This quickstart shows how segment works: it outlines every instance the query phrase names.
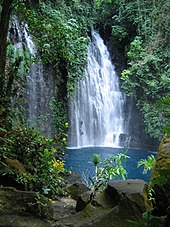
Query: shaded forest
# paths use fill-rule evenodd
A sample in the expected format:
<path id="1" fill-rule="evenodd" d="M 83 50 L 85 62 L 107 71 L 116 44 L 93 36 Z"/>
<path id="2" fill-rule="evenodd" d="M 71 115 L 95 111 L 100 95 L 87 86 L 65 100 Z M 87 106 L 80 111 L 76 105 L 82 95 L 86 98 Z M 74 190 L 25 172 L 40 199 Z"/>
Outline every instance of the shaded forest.
<path id="1" fill-rule="evenodd" d="M 170 4 L 168 0 L 157 1 L 131 0 L 96 1 L 92 0 L 39 0 L 35 1 L 1 0 L 0 5 L 0 120 L 0 134 L 1 150 L 0 157 L 1 163 L 9 179 L 13 179 L 12 185 L 17 185 L 28 190 L 35 190 L 54 198 L 58 195 L 65 195 L 65 188 L 62 173 L 68 172 L 64 169 L 63 156 L 67 145 L 68 117 L 68 98 L 72 97 L 76 87 L 77 80 L 82 78 L 87 60 L 87 50 L 90 39 L 91 27 L 97 29 L 108 43 L 112 46 L 116 45 L 118 54 L 112 57 L 117 64 L 123 91 L 135 100 L 137 107 L 142 114 L 144 120 L 146 132 L 152 137 L 160 141 L 165 133 L 170 134 L 170 127 L 169 123 L 170 117 L 170 53 L 169 49 L 170 41 L 170 17 L 169 12 Z M 20 94 L 20 90 L 25 87 L 26 77 L 29 71 L 30 64 L 38 60 L 34 57 L 24 45 L 16 53 L 11 36 L 12 19 L 15 15 L 20 23 L 27 24 L 37 50 L 37 56 L 41 57 L 43 64 L 52 66 L 55 73 L 55 94 L 50 104 L 53 132 L 53 138 L 47 138 L 27 124 L 26 117 L 23 109 L 24 103 Z M 123 56 L 123 67 L 118 66 L 121 61 L 120 56 Z"/>

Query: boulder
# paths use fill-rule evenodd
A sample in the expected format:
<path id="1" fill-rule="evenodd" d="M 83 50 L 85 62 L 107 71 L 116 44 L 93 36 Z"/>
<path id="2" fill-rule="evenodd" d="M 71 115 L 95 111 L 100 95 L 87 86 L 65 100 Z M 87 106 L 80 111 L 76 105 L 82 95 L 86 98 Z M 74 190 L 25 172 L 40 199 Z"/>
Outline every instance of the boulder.
<path id="1" fill-rule="evenodd" d="M 136 220 L 141 216 L 143 211 L 145 211 L 147 206 L 145 203 L 145 192 L 146 186 L 144 181 L 136 180 L 128 180 L 124 181 L 118 181 L 110 182 L 105 190 L 96 192 L 88 191 L 78 196 L 77 205 L 75 200 L 70 197 L 61 198 L 57 201 L 49 201 L 44 196 L 37 198 L 36 193 L 32 192 L 19 191 L 13 188 L 0 188 L 0 226 L 13 226 L 21 227 L 25 226 L 48 227 L 52 226 L 59 227 L 87 227 L 129 227 L 132 225 L 126 220 Z M 31 214 L 40 214 L 47 218 L 48 222 L 41 217 L 41 219 L 37 216 Z M 30 206 L 30 204 L 36 204 L 36 206 Z M 45 205 L 41 207 L 41 203 Z M 27 220 L 27 224 L 25 224 Z"/>
<path id="2" fill-rule="evenodd" d="M 71 184 L 75 183 L 76 182 L 82 182 L 80 174 L 73 172 L 67 175 L 65 175 L 65 179 L 68 185 Z"/>
<path id="3" fill-rule="evenodd" d="M 62 198 L 58 201 L 53 201 L 53 203 L 52 204 L 48 206 L 48 215 L 45 216 L 50 220 L 52 220 L 59 221 L 60 219 L 64 219 L 69 216 L 76 213 L 75 209 L 76 205 L 76 201 L 69 197 L 65 197 L 63 198 Z"/>
<path id="4" fill-rule="evenodd" d="M 84 194 L 84 193 L 89 191 L 89 189 L 84 183 L 80 182 L 75 182 L 75 183 L 68 185 L 67 188 L 68 193 L 73 199 L 77 200 L 80 195 Z"/>
<path id="5" fill-rule="evenodd" d="M 84 183 L 81 179 L 81 176 L 80 175 L 76 173 L 73 173 L 66 178 L 67 185 L 67 189 L 68 193 L 71 197 L 72 198 L 76 200 L 77 200 L 80 195 L 85 193 L 85 192 L 89 191 L 89 189 Z"/>
<path id="6" fill-rule="evenodd" d="M 116 203 L 116 201 L 117 201 L 119 205 L 120 212 L 123 212 L 123 215 L 128 217 L 129 216 L 134 217 L 132 218 L 137 219 L 141 218 L 143 212 L 144 212 L 150 208 L 147 197 L 147 183 L 142 180 L 136 180 L 131 179 L 123 181 L 123 180 L 109 182 L 107 187 L 106 190 L 107 193 L 112 193 L 112 197 Z M 113 191 L 115 191 L 114 193 L 113 195 Z"/>
<path id="7" fill-rule="evenodd" d="M 92 192 L 90 191 L 83 194 L 79 197 L 77 202 L 76 209 L 79 212 L 66 218 L 63 221 L 61 218 L 60 222 L 62 222 L 64 227 L 70 224 L 76 227 L 87 227 L 85 226 L 92 227 L 129 227 L 132 225 L 126 220 L 137 220 L 141 218 L 143 212 L 144 212 L 149 208 L 149 204 L 147 202 L 147 185 L 144 181 L 140 180 L 128 180 L 124 181 L 115 181 L 108 183 L 107 188 L 103 191 Z"/>
<path id="8" fill-rule="evenodd" d="M 119 203 L 119 194 L 117 193 L 118 194 L 114 197 L 113 198 L 113 194 L 110 194 L 107 189 L 103 191 L 96 192 L 92 199 L 91 204 L 96 207 L 101 207 L 110 209 L 118 205 Z"/>
<path id="9" fill-rule="evenodd" d="M 87 205 L 88 204 L 92 201 L 91 200 L 92 193 L 93 192 L 89 191 L 85 193 L 80 195 L 77 200 L 76 207 L 76 211 L 78 212 L 83 210 Z"/>
<path id="10" fill-rule="evenodd" d="M 20 191 L 15 189 L 16 188 L 8 187 L 0 187 L 0 226 L 8 226 L 19 227 L 30 226 L 43 227 L 49 226 L 47 222 L 42 220 L 41 219 L 38 215 L 45 215 L 46 213 L 46 208 L 45 204 L 49 203 L 48 199 L 43 196 L 41 196 L 37 197 L 37 193 L 33 192 Z"/>
<path id="11" fill-rule="evenodd" d="M 156 162 L 154 168 L 152 172 L 151 179 L 152 180 L 158 177 L 159 175 L 158 171 L 156 170 L 160 169 L 165 168 L 170 164 L 170 136 L 165 135 L 162 140 L 159 146 L 158 152 L 157 155 Z"/>
<path id="12" fill-rule="evenodd" d="M 167 215 L 167 219 L 169 223 L 170 215 L 169 207 L 170 199 L 170 169 L 166 172 L 165 170 L 164 175 L 162 178 L 162 180 L 166 180 L 159 184 L 155 183 L 155 179 L 156 180 L 159 178 L 160 174 L 159 175 L 159 170 L 163 170 L 162 171 L 165 169 L 169 166 L 170 168 L 170 136 L 166 135 L 165 135 L 162 140 L 159 147 L 155 165 L 152 172 L 151 177 L 150 186 L 153 189 L 154 193 L 153 195 L 155 203 L 154 204 L 155 208 L 153 214 L 159 216 L 163 216 Z"/>
<path id="13" fill-rule="evenodd" d="M 77 202 L 69 197 L 60 198 L 58 201 L 53 201 L 41 195 L 34 192 L 29 192 L 17 190 L 11 187 L 0 187 L 0 226 L 23 227 L 31 226 L 42 227 L 49 227 L 53 223 L 60 220 L 60 219 L 64 219 L 69 216 L 76 213 L 75 208 Z"/>
<path id="14" fill-rule="evenodd" d="M 37 192 L 24 191 L 18 190 L 12 187 L 0 187 L 0 205 L 4 208 L 0 210 L 1 215 L 2 214 L 11 214 L 15 213 L 22 214 L 23 212 L 27 212 L 35 214 L 40 214 L 40 213 L 45 215 L 45 209 L 44 209 L 50 202 L 50 200 L 42 195 L 35 193 Z M 39 205 L 41 204 L 42 206 Z"/>
<path id="15" fill-rule="evenodd" d="M 31 215 L 23 215 L 13 214 L 9 214 L 11 215 L 6 215 L 0 216 L 0 226 L 3 227 L 30 227 L 28 226 L 35 227 L 51 227 L 51 225 L 45 221 L 43 220 L 39 217 Z"/>
<path id="16" fill-rule="evenodd" d="M 25 190 L 27 190 L 27 184 L 22 184 L 16 181 L 14 175 L 18 174 L 19 175 L 25 174 L 26 172 L 24 165 L 16 159 L 11 159 L 7 158 L 2 161 L 0 161 L 0 181 L 3 186 L 9 186 L 14 187 L 18 189 Z"/>

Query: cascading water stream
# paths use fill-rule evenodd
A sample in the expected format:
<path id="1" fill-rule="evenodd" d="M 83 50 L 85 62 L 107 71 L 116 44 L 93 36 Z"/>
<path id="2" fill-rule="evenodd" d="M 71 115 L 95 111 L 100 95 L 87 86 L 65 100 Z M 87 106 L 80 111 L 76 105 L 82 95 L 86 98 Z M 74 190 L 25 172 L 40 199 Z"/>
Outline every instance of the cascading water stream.
<path id="1" fill-rule="evenodd" d="M 27 86 L 26 93 L 27 91 L 28 109 L 28 123 L 32 125 L 36 128 L 38 129 L 39 128 L 38 123 L 38 119 L 45 114 L 45 103 L 46 89 L 46 85 L 43 76 L 43 66 L 41 60 L 39 60 L 38 64 L 34 64 L 34 63 L 30 65 L 30 70 L 27 76 Z M 30 53 L 34 56 L 36 55 L 36 51 L 35 46 L 30 35 L 29 36 L 25 28 L 24 30 L 25 42 L 26 42 L 27 48 L 29 48 Z"/>
<path id="2" fill-rule="evenodd" d="M 146 134 L 144 130 L 143 118 L 141 116 L 135 105 L 134 100 L 127 98 L 120 92 L 119 83 L 119 79 L 114 69 L 114 66 L 111 62 L 107 48 L 104 44 L 98 32 L 92 31 L 92 41 L 89 45 L 88 54 L 88 63 L 85 72 L 84 79 L 78 82 L 74 101 L 70 101 L 69 115 L 70 125 L 68 144 L 69 147 L 94 146 L 109 146 L 114 147 L 118 146 L 129 147 L 143 147 L 147 148 L 152 146 L 156 141 L 151 141 Z M 55 74 L 53 66 L 43 65 L 39 56 L 34 63 L 30 64 L 30 70 L 26 78 L 26 88 L 18 82 L 19 89 L 17 95 L 25 101 L 25 105 L 23 105 L 27 118 L 27 122 L 36 129 L 38 129 L 44 136 L 52 137 L 52 121 L 49 103 L 54 95 L 55 79 Z M 27 24 L 21 21 L 17 17 L 13 16 L 12 25 L 9 31 L 9 36 L 14 48 L 14 55 L 22 52 L 22 57 L 25 54 L 24 49 L 29 49 L 29 51 L 33 56 L 38 55 L 32 38 L 29 32 Z M 20 75 L 24 81 L 24 75 Z"/>
<path id="3" fill-rule="evenodd" d="M 114 65 L 112 64 L 108 50 L 99 34 L 95 31 L 92 31 L 92 41 L 89 45 L 88 52 L 88 58 L 87 69 L 86 67 L 84 78 L 78 82 L 77 88 L 74 100 L 71 101 L 70 106 L 70 142 L 69 146 L 73 147 L 86 146 L 119 146 L 119 138 L 120 134 L 124 133 L 124 124 L 123 113 L 124 99 L 119 87 L 119 79 L 115 72 Z"/>
<path id="4" fill-rule="evenodd" d="M 26 78 L 26 92 L 25 97 L 26 103 L 26 107 L 25 111 L 27 116 L 27 123 L 31 126 L 38 130 L 44 135 L 50 137 L 52 136 L 50 113 L 49 103 L 54 94 L 54 80 L 52 74 L 52 69 L 45 70 L 40 58 L 39 57 L 38 63 L 34 63 L 30 64 L 30 69 L 28 74 Z M 11 30 L 11 39 L 14 45 L 15 50 L 20 49 L 27 48 L 32 56 L 36 59 L 37 52 L 36 54 L 36 49 L 33 41 L 28 31 L 28 25 L 22 22 L 19 22 L 18 18 L 14 16 L 12 25 Z"/>

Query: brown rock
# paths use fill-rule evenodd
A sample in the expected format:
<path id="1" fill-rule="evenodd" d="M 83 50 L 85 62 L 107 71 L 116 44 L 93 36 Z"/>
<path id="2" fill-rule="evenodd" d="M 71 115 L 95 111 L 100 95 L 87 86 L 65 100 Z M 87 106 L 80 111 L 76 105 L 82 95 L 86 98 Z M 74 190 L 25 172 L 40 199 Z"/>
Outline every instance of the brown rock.
<path id="1" fill-rule="evenodd" d="M 52 220 L 56 220 L 57 221 L 63 218 L 65 218 L 72 214 L 76 213 L 75 209 L 76 205 L 76 201 L 71 198 L 67 197 L 63 198 L 62 198 L 58 201 L 52 202 L 54 203 L 50 205 L 52 206 L 48 206 L 48 214 L 47 218 Z"/>
<path id="2" fill-rule="evenodd" d="M 57 226 L 57 224 L 54 225 L 48 224 L 60 221 L 60 219 L 64 219 L 70 215 L 76 214 L 75 207 L 77 202 L 69 197 L 60 198 L 59 202 L 50 200 L 42 195 L 39 194 L 37 199 L 37 193 L 33 192 L 29 192 L 17 190 L 11 187 L 0 187 L 0 225 L 5 227 L 9 226 L 14 227 L 24 227 L 31 226 L 42 227 Z M 63 225 L 60 226 L 64 227 Z"/>
<path id="3" fill-rule="evenodd" d="M 68 194 L 74 199 L 77 200 L 80 195 L 85 193 L 85 192 L 89 191 L 89 189 L 84 183 L 81 179 L 81 176 L 80 175 L 76 173 L 73 173 L 67 177 L 66 180 L 68 186 L 67 187 Z"/>
<path id="4" fill-rule="evenodd" d="M 119 197 L 115 194 L 116 195 L 115 200 L 119 198 L 119 203 L 120 213 L 121 213 L 125 216 L 130 216 L 136 219 L 142 218 L 141 217 L 143 212 L 144 212 L 150 208 L 147 197 L 147 183 L 142 180 L 137 180 L 129 179 L 129 180 L 122 181 L 124 180 L 117 181 L 113 181 L 109 183 L 107 189 L 109 188 L 109 192 L 110 191 L 112 187 L 112 191 L 115 190 L 116 190 Z"/>
<path id="5" fill-rule="evenodd" d="M 40 213 L 45 215 L 45 204 L 46 206 L 49 202 L 49 200 L 45 197 L 43 195 L 39 195 L 39 199 L 37 196 L 37 193 L 33 192 L 32 192 L 17 190 L 15 188 L 9 187 L 0 187 L 0 204 L 3 209 L 0 209 L 0 214 L 21 214 L 24 212 L 32 213 L 34 214 L 38 214 Z M 39 205 L 42 204 L 42 206 Z"/>
<path id="6" fill-rule="evenodd" d="M 159 147 L 155 165 L 153 170 L 152 172 L 150 186 L 153 190 L 154 192 L 153 196 L 155 201 L 154 203 L 154 207 L 156 207 L 154 210 L 154 215 L 161 216 L 169 215 L 168 206 L 170 205 L 168 205 L 170 201 L 170 173 L 168 176 L 168 171 L 164 176 L 165 182 L 160 184 L 156 184 L 155 181 L 160 176 L 158 170 L 162 170 L 168 168 L 166 167 L 170 165 L 170 136 L 166 135 L 165 135 L 162 140 Z"/>
<path id="7" fill-rule="evenodd" d="M 36 203 L 37 195 L 35 192 L 29 192 L 16 190 L 15 188 L 9 187 L 0 187 L 0 226 L 4 226 L 5 227 L 9 226 L 14 227 L 24 227 L 28 226 L 45 227 L 50 225 L 45 221 L 38 217 L 39 214 L 43 215 L 44 214 L 45 216 L 45 207 L 39 205 L 41 204 Z M 49 201 L 44 196 L 40 196 L 41 202 L 43 204 L 44 204 Z"/>
<path id="8" fill-rule="evenodd" d="M 154 168 L 152 172 L 151 180 L 152 180 L 158 177 L 159 175 L 160 174 L 156 171 L 159 169 L 166 168 L 167 165 L 170 164 L 170 137 L 166 135 L 165 135 L 162 140 L 159 147 L 157 155 L 156 162 Z"/>
<path id="9" fill-rule="evenodd" d="M 27 173 L 26 172 L 24 165 L 16 159 L 11 159 L 7 158 L 6 157 L 5 162 L 8 164 L 9 168 L 13 169 L 13 171 L 15 171 L 22 175 L 23 173 Z"/>
<path id="10" fill-rule="evenodd" d="M 108 192 L 110 191 L 107 190 L 102 191 L 96 192 L 94 197 L 92 201 L 92 205 L 98 207 L 96 206 L 110 209 L 116 206 L 117 204 L 118 206 L 119 200 L 119 194 L 117 193 L 116 197 L 112 197 L 114 196 Z"/>
<path id="11" fill-rule="evenodd" d="M 84 193 L 89 191 L 89 189 L 84 183 L 80 182 L 75 182 L 75 183 L 68 185 L 68 188 L 67 186 L 68 193 L 73 199 L 77 200 L 80 195 L 84 194 Z"/>
<path id="12" fill-rule="evenodd" d="M 65 177 L 65 179 L 67 183 L 68 184 L 72 184 L 76 182 L 82 182 L 80 174 L 72 172 L 72 173 Z"/>
<path id="13" fill-rule="evenodd" d="M 78 198 L 76 206 L 76 211 L 78 212 L 83 210 L 87 205 L 88 204 L 90 203 L 91 199 L 92 192 L 90 191 L 89 191 L 85 193 L 80 195 Z"/>
<path id="14" fill-rule="evenodd" d="M 129 227 L 132 225 L 126 220 L 137 220 L 141 217 L 143 212 L 148 208 L 147 197 L 146 190 L 147 192 L 147 186 L 145 182 L 141 180 L 128 180 L 124 181 L 114 181 L 109 183 L 105 191 L 98 191 L 92 194 L 88 192 L 80 196 L 77 202 L 77 209 L 79 212 L 75 214 L 59 221 L 63 223 L 64 227 L 71 223 L 76 227 L 87 227 L 85 226 L 92 227 Z"/>

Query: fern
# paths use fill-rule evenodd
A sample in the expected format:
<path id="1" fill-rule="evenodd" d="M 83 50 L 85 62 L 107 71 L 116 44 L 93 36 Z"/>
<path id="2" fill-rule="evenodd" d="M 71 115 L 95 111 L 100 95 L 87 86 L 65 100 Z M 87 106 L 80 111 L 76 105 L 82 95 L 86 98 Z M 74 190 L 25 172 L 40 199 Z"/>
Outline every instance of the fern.
<path id="1" fill-rule="evenodd" d="M 146 158 L 148 159 L 141 159 L 137 164 L 137 168 L 138 168 L 143 165 L 144 167 L 143 174 L 145 174 L 150 170 L 152 169 L 156 161 L 155 157 L 153 156 L 155 155 L 151 155 Z"/>

